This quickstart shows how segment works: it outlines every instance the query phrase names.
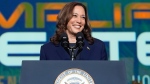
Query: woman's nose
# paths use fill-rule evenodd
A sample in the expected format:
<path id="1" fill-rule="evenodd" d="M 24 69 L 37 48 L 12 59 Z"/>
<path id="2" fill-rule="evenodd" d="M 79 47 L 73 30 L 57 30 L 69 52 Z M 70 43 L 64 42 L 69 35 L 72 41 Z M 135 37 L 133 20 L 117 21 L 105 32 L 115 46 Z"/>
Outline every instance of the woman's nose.
<path id="1" fill-rule="evenodd" d="M 81 17 L 79 17 L 75 20 L 79 23 L 81 23 Z"/>

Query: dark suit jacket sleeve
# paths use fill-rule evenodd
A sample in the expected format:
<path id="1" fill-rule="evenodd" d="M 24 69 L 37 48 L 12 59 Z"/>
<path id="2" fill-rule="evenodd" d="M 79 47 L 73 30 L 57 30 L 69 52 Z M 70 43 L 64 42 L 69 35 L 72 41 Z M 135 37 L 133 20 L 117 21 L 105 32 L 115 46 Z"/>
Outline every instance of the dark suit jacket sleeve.
<path id="1" fill-rule="evenodd" d="M 46 58 L 44 50 L 44 46 L 41 46 L 40 53 L 40 60 L 46 60 Z"/>

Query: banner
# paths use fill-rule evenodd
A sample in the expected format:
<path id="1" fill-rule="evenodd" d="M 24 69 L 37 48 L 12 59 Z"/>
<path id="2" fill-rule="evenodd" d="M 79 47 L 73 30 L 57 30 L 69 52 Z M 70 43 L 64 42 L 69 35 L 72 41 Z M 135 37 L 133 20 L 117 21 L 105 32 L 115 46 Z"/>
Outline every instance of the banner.
<path id="1" fill-rule="evenodd" d="M 88 12 L 89 17 L 92 28 L 92 36 L 101 40 L 105 42 L 106 47 L 109 58 L 112 62 L 113 60 L 118 61 L 125 61 L 126 64 L 128 84 L 132 84 L 133 81 L 137 81 L 140 84 L 150 84 L 150 23 L 150 1 L 148 0 L 141 1 L 141 0 L 111 0 L 71 0 L 74 1 L 78 1 L 83 3 L 87 6 Z M 49 42 L 50 37 L 53 36 L 56 29 L 56 18 L 59 12 L 63 7 L 67 3 L 72 1 L 70 0 L 12 0 L 0 0 L 0 84 L 19 84 L 19 80 L 21 65 L 22 60 L 39 60 L 40 48 L 44 43 Z"/>

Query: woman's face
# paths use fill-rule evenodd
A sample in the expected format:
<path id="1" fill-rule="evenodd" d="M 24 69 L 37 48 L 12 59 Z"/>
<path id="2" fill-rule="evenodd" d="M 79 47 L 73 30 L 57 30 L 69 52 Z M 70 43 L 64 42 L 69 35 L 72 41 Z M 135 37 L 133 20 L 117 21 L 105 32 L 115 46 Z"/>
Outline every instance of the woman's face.
<path id="1" fill-rule="evenodd" d="M 82 31 L 84 29 L 85 21 L 85 12 L 83 7 L 81 6 L 75 6 L 73 10 L 73 14 L 71 19 L 70 20 L 67 25 L 67 31 L 66 29 L 67 34 L 72 34 L 73 35 L 77 34 L 77 33 Z"/>

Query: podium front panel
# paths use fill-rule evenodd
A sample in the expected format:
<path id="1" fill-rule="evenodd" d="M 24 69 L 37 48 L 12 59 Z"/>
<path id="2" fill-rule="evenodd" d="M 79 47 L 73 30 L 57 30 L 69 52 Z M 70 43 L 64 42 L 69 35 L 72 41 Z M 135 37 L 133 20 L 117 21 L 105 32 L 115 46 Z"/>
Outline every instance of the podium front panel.
<path id="1" fill-rule="evenodd" d="M 45 61 L 23 61 L 22 64 L 21 73 L 20 84 L 55 84 L 56 78 L 57 80 L 61 80 L 60 78 L 62 78 L 66 76 L 64 73 L 64 76 L 59 78 L 60 79 L 57 79 L 60 74 L 67 70 L 72 69 L 77 69 L 82 70 L 89 74 L 92 79 L 93 79 L 94 83 L 95 84 L 127 84 L 126 71 L 125 67 L 125 63 L 121 61 L 76 61 L 78 60 L 72 61 L 47 61 L 43 60 Z M 65 83 L 63 84 L 67 84 L 69 83 Z"/>

